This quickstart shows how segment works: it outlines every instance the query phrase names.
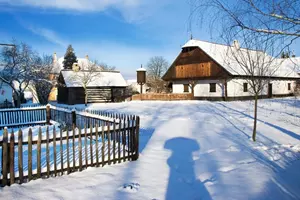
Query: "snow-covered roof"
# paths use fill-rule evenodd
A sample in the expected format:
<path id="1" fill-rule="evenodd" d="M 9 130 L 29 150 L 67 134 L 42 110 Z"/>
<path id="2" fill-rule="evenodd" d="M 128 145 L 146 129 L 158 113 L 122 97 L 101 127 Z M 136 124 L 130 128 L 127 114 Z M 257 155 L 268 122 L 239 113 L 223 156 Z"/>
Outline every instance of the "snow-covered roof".
<path id="1" fill-rule="evenodd" d="M 106 71 L 99 71 L 95 73 L 97 73 L 97 77 L 93 78 L 91 82 L 88 85 L 88 87 L 125 87 L 128 85 L 127 84 L 121 73 L 117 71 L 110 72 Z M 62 70 L 61 73 L 64 79 L 65 83 L 67 87 L 82 87 L 81 77 L 84 77 L 84 74 L 90 73 L 86 71 L 82 71 L 76 72 L 72 70 Z"/>
<path id="2" fill-rule="evenodd" d="M 279 77 L 295 77 L 299 78 L 300 77 L 297 73 L 297 69 L 300 65 L 300 59 L 299 57 L 288 59 L 290 58 L 283 59 L 275 58 L 269 55 L 262 51 L 252 50 L 242 48 L 238 48 L 238 50 L 235 46 L 231 46 L 220 44 L 212 43 L 204 41 L 196 40 L 189 40 L 182 48 L 191 47 L 198 47 L 208 54 L 208 55 L 229 72 L 233 75 L 247 75 L 237 61 L 237 57 L 245 57 L 249 56 L 253 60 L 259 60 L 259 62 L 270 63 L 270 73 L 272 70 L 272 76 Z M 242 56 L 236 56 L 240 54 Z"/>
<path id="3" fill-rule="evenodd" d="M 135 71 L 146 71 L 146 69 L 144 68 L 139 68 Z"/>

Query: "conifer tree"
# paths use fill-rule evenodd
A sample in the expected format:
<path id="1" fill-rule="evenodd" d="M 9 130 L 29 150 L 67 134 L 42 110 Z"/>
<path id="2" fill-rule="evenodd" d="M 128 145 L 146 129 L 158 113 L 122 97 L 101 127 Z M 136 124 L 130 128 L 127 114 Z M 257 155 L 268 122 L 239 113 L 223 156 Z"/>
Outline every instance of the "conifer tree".
<path id="1" fill-rule="evenodd" d="M 75 56 L 74 49 L 73 50 L 72 45 L 69 45 L 67 49 L 66 53 L 64 57 L 63 65 L 64 69 L 72 69 L 73 63 L 79 62 L 77 60 L 76 54 Z"/>

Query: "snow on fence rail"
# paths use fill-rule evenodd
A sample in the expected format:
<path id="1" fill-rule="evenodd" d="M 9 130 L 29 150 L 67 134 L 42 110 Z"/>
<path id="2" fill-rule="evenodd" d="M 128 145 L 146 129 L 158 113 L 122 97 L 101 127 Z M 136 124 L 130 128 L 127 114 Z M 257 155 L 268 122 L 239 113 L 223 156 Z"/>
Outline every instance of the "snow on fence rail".
<path id="1" fill-rule="evenodd" d="M 59 128 L 55 126 L 40 127 L 36 130 L 30 127 L 26 133 L 20 129 L 15 135 L 13 128 L 10 134 L 7 128 L 4 129 L 2 139 L 0 136 L 1 164 L 1 173 L 0 182 L 2 186 L 10 185 L 14 183 L 23 183 L 40 178 L 48 178 L 52 176 L 58 176 L 71 173 L 82 170 L 88 167 L 94 166 L 98 167 L 127 161 L 137 160 L 139 155 L 139 116 L 116 115 L 94 111 L 79 113 L 77 115 L 75 111 L 67 112 L 64 110 L 48 106 L 45 107 L 46 113 L 45 121 L 50 124 L 55 122 L 51 120 L 60 120 L 65 119 L 70 120 L 72 128 L 60 126 Z M 84 119 L 77 119 L 81 116 Z"/>

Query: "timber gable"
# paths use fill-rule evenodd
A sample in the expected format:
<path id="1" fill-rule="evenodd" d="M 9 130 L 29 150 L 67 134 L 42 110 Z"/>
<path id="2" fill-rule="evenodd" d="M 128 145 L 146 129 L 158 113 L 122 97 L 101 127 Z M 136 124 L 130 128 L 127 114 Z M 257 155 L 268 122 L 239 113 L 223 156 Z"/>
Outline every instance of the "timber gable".
<path id="1" fill-rule="evenodd" d="M 188 48 L 183 48 L 181 52 L 163 77 L 163 80 L 167 81 L 182 80 L 189 80 L 194 79 L 192 80 L 213 79 L 223 79 L 229 77 L 230 73 L 227 71 L 202 50 L 198 47 L 186 47 Z"/>

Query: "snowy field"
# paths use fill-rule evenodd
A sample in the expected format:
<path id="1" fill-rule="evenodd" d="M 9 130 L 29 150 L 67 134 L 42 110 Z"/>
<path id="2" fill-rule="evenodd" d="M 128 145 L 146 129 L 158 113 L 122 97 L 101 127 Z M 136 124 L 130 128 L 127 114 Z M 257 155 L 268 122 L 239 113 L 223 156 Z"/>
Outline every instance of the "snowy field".
<path id="1" fill-rule="evenodd" d="M 89 168 L 88 170 L 61 177 L 34 181 L 21 185 L 16 184 L 11 187 L 0 188 L 0 199 L 120 199 L 184 199 L 281 199 L 300 199 L 300 101 L 292 98 L 272 99 L 259 101 L 259 105 L 257 142 L 253 143 L 250 138 L 252 133 L 252 102 L 218 102 L 196 101 L 168 102 L 130 102 L 114 104 L 93 104 L 88 107 L 105 111 L 135 114 L 141 116 L 140 145 L 140 157 L 138 161 L 119 164 L 102 168 Z"/>

